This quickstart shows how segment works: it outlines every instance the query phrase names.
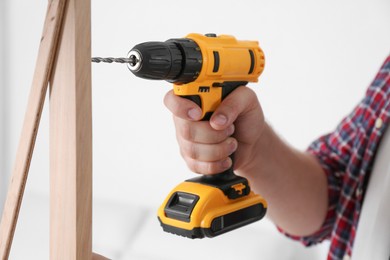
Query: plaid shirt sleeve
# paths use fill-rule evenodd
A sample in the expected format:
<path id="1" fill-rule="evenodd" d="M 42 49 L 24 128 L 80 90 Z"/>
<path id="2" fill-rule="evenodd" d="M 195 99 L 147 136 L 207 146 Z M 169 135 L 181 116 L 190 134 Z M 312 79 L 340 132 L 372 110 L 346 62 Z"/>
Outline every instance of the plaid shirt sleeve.
<path id="1" fill-rule="evenodd" d="M 287 236 L 293 239 L 301 241 L 304 245 L 309 246 L 319 243 L 326 239 L 329 239 L 336 219 L 336 208 L 340 195 L 342 185 L 340 176 L 344 175 L 351 155 L 351 151 L 356 133 L 356 126 L 354 122 L 359 115 L 360 106 L 357 106 L 351 114 L 342 120 L 334 132 L 323 136 L 318 139 L 311 144 L 306 152 L 313 154 L 318 160 L 326 175 L 328 183 L 328 198 L 329 202 L 327 214 L 324 222 L 321 228 L 316 232 L 310 236 L 302 237 L 290 235 L 285 232 L 280 228 L 277 228 Z"/>
<path id="2" fill-rule="evenodd" d="M 380 135 L 384 132 L 372 132 L 373 126 L 375 121 L 384 110 L 388 110 L 389 97 L 390 93 L 390 55 L 384 63 L 371 85 L 368 89 L 364 98 L 355 108 L 352 112 L 341 121 L 334 132 L 321 137 L 310 145 L 307 152 L 314 155 L 318 160 L 326 175 L 328 183 L 328 199 L 329 203 L 326 218 L 321 228 L 313 234 L 305 237 L 291 236 L 279 228 L 280 231 L 289 237 L 300 241 L 305 245 L 309 246 L 320 242 L 331 237 L 333 231 L 350 230 L 343 224 L 351 225 L 352 221 L 350 218 L 354 215 L 354 209 L 350 207 L 351 203 L 356 205 L 356 198 L 346 196 L 346 194 L 351 194 L 352 186 L 365 179 L 355 176 L 364 175 L 367 179 L 370 172 L 377 146 L 380 140 Z M 333 247 L 338 247 L 341 242 L 332 241 Z M 340 211 L 340 204 L 349 206 Z M 387 111 L 384 115 L 387 123 L 389 120 Z M 351 246 L 353 240 L 353 235 L 349 237 Z M 349 219 L 340 221 L 340 217 Z M 356 221 L 353 225 L 357 224 L 358 215 Z M 339 216 L 342 212 L 343 216 Z"/>

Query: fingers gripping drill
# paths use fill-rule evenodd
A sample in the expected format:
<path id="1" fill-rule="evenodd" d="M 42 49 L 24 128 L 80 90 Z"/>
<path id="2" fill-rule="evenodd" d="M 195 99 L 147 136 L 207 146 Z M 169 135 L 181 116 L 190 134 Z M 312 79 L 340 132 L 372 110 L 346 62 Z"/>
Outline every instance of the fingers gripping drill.
<path id="1" fill-rule="evenodd" d="M 189 34 L 185 38 L 173 39 L 163 42 L 147 42 L 136 45 L 129 53 L 127 58 L 93 58 L 92 62 L 117 62 L 126 63 L 131 72 L 136 76 L 147 79 L 165 80 L 173 84 L 175 94 L 184 98 L 190 99 L 202 108 L 202 120 L 208 120 L 224 98 L 237 88 L 251 82 L 257 82 L 264 68 L 264 55 L 257 41 L 238 41 L 233 36 L 209 34 L 204 35 L 196 34 Z M 215 175 L 198 177 L 187 180 L 175 187 L 167 197 L 158 211 L 158 218 L 164 231 L 191 238 L 213 237 L 261 219 L 265 215 L 267 206 L 266 201 L 259 195 L 255 194 L 251 191 L 247 179 L 234 174 L 232 166 L 229 170 Z"/>

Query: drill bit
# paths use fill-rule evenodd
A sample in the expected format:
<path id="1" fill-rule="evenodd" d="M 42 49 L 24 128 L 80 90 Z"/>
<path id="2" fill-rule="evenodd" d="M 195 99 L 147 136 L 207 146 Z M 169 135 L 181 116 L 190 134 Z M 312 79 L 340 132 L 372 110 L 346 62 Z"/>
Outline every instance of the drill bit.
<path id="1" fill-rule="evenodd" d="M 91 61 L 97 63 L 103 62 L 106 63 L 114 63 L 112 62 L 119 63 L 128 63 L 132 64 L 136 62 L 136 59 L 132 56 L 128 58 L 115 58 L 109 57 L 105 58 L 99 57 L 92 57 Z"/>

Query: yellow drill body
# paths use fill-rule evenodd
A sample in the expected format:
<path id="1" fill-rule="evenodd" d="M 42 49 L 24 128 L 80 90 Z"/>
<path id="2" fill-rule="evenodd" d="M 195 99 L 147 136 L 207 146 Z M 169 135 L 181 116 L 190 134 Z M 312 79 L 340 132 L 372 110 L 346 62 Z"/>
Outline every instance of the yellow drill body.
<path id="1" fill-rule="evenodd" d="M 203 118 L 209 112 L 215 111 L 222 99 L 222 93 L 223 89 L 219 86 L 225 82 L 257 82 L 259 77 L 263 70 L 265 61 L 263 52 L 259 46 L 258 41 L 238 41 L 232 36 L 226 35 L 222 35 L 215 37 L 209 37 L 199 34 L 192 33 L 185 37 L 191 39 L 197 43 L 203 56 L 201 72 L 194 81 L 182 84 L 174 83 L 174 91 L 176 95 L 183 96 L 199 96 L 201 100 L 201 106 L 203 113 Z"/>
<path id="2" fill-rule="evenodd" d="M 233 36 L 209 34 L 205 35 L 197 34 L 189 34 L 186 38 L 172 39 L 165 42 L 148 42 L 137 45 L 128 53 L 128 67 L 136 76 L 148 79 L 166 80 L 174 84 L 174 94 L 192 100 L 202 108 L 202 120 L 208 120 L 224 98 L 237 88 L 250 82 L 257 82 L 264 68 L 264 55 L 257 41 L 238 41 Z M 266 201 L 259 195 L 250 190 L 248 180 L 234 174 L 233 167 L 226 171 L 212 176 L 203 176 L 189 179 L 175 187 L 166 198 L 158 211 L 158 218 L 164 231 L 191 238 L 213 237 L 261 219 L 265 215 L 267 207 Z"/>

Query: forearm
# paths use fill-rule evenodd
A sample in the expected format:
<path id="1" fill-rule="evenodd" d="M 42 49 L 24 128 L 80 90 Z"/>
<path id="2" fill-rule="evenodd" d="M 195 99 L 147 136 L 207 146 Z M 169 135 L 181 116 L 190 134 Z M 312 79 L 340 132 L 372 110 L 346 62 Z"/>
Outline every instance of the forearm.
<path id="1" fill-rule="evenodd" d="M 250 181 L 252 189 L 263 196 L 268 201 L 268 215 L 276 224 L 287 232 L 293 235 L 310 235 L 321 227 L 326 215 L 328 202 L 327 189 L 327 181 L 322 169 L 315 157 L 307 153 L 296 150 L 287 144 L 267 125 L 261 137 L 254 146 L 254 157 L 244 168 L 238 169 L 238 173 L 247 177 Z"/>

